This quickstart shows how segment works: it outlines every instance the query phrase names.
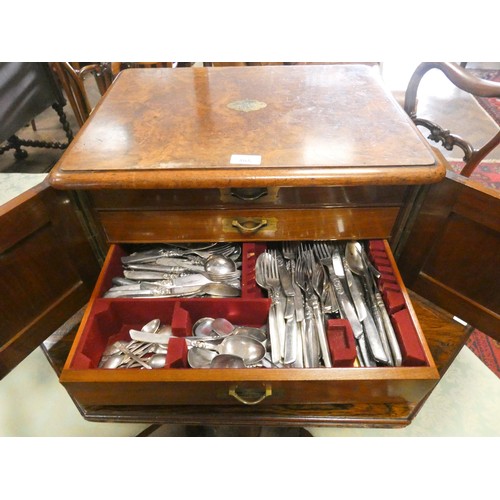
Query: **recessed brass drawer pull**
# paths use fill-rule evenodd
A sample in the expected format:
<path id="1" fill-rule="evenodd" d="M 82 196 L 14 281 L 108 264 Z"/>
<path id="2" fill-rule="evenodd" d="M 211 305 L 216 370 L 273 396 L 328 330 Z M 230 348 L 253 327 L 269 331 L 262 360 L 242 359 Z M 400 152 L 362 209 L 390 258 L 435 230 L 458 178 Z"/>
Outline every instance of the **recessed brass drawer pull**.
<path id="1" fill-rule="evenodd" d="M 249 219 L 242 219 L 238 220 L 236 219 L 232 221 L 232 226 L 238 229 L 241 233 L 248 234 L 253 234 L 259 231 L 263 227 L 267 226 L 268 222 L 267 219 L 247 218 Z"/>
<path id="2" fill-rule="evenodd" d="M 248 201 L 254 201 L 264 196 L 268 195 L 268 188 L 232 188 L 230 191 L 232 196 L 241 200 Z"/>
<path id="3" fill-rule="evenodd" d="M 229 389 L 228 394 L 236 399 L 242 403 L 248 405 L 255 405 L 261 402 L 266 398 L 272 396 L 272 388 L 270 384 L 264 384 L 266 385 L 262 388 L 266 391 L 262 394 L 258 395 L 258 389 L 240 389 L 240 395 L 238 392 L 238 385 L 232 385 Z"/>

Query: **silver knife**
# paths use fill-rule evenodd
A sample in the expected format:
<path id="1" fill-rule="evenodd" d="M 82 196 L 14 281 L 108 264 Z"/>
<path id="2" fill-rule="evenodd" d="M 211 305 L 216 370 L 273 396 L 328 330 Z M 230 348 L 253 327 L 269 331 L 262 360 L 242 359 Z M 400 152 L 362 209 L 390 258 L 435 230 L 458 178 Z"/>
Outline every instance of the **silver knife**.
<path id="1" fill-rule="evenodd" d="M 347 265 L 345 259 L 342 259 L 343 263 L 344 270 L 347 283 L 359 320 L 362 321 L 364 320 L 367 314 L 367 308 L 363 297 L 363 293 L 358 283 L 355 279 L 350 269 Z"/>
<path id="2" fill-rule="evenodd" d="M 381 313 L 383 323 L 392 355 L 394 366 L 402 366 L 402 356 L 395 332 L 394 330 L 381 295 L 379 292 L 375 292 L 376 301 Z"/>
<path id="3" fill-rule="evenodd" d="M 334 273 L 332 279 L 340 308 L 344 315 L 349 321 L 353 330 L 354 336 L 358 339 L 363 333 L 363 328 L 358 318 L 353 305 L 347 296 L 339 277 L 345 277 L 345 275 L 341 259 L 337 248 L 335 248 L 332 254 L 332 258 Z"/>
<path id="4" fill-rule="evenodd" d="M 295 295 L 295 291 L 293 285 L 291 274 L 286 268 L 284 264 L 280 264 L 278 260 L 278 272 L 282 289 L 284 293 L 287 297 L 292 297 Z"/>
<path id="5" fill-rule="evenodd" d="M 379 362 L 386 364 L 389 364 L 389 359 L 387 354 L 382 343 L 381 339 L 373 318 L 369 312 L 363 322 L 366 339 L 371 353 L 374 359 Z"/>
<path id="6" fill-rule="evenodd" d="M 283 360 L 283 364 L 289 365 L 294 363 L 296 361 L 297 353 L 297 345 L 298 333 L 296 320 L 293 316 L 292 318 L 286 320 L 285 328 L 285 332 Z"/>

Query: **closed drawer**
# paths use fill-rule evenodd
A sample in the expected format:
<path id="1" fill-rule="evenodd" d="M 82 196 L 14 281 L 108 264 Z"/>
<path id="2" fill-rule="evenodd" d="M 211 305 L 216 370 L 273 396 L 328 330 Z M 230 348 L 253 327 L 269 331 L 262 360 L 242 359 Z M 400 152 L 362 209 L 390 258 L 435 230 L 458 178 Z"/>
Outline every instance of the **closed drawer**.
<path id="1" fill-rule="evenodd" d="M 98 211 L 139 209 L 148 211 L 153 210 L 206 209 L 238 207 L 244 209 L 256 206 L 264 208 L 293 208 L 344 207 L 349 206 L 362 207 L 402 206 L 408 187 L 404 185 L 381 186 L 377 185 L 358 186 L 304 187 L 234 188 L 208 189 L 120 190 L 102 190 L 88 191 L 87 195 L 92 206 Z"/>
<path id="2" fill-rule="evenodd" d="M 382 366 L 360 367 L 355 362 L 342 366 L 311 368 L 241 368 L 217 369 L 191 368 L 187 362 L 188 345 L 183 337 L 192 335 L 192 325 L 201 317 L 227 317 L 234 324 L 258 327 L 267 326 L 270 301 L 255 282 L 255 259 L 267 246 L 263 243 L 243 243 L 242 296 L 235 298 L 105 298 L 104 294 L 121 268 L 120 258 L 126 253 L 127 247 L 112 245 L 90 302 L 61 375 L 61 381 L 73 398 L 82 405 L 126 406 L 135 405 L 281 405 L 291 404 L 312 405 L 332 403 L 365 404 L 402 403 L 416 405 L 432 390 L 439 376 L 405 288 L 386 242 L 377 240 L 370 243 L 373 261 L 382 263 L 380 289 L 394 292 L 395 296 L 385 293 L 386 306 L 391 315 L 403 354 L 403 366 L 395 367 Z M 117 340 L 127 340 L 129 328 L 138 329 L 154 317 L 171 326 L 176 338 L 168 350 L 166 366 L 160 369 L 142 370 L 137 368 L 121 369 L 105 369 L 97 367 L 105 348 Z"/>
<path id="3" fill-rule="evenodd" d="M 304 208 L 296 209 L 273 209 L 269 208 L 238 210 L 173 210 L 169 211 L 151 210 L 120 211 L 110 210 L 99 212 L 98 216 L 108 242 L 149 243 L 167 241 L 172 242 L 227 241 L 270 240 L 274 241 L 293 240 L 352 239 L 386 239 L 390 237 L 399 211 L 398 207 L 337 207 L 325 209 Z"/>

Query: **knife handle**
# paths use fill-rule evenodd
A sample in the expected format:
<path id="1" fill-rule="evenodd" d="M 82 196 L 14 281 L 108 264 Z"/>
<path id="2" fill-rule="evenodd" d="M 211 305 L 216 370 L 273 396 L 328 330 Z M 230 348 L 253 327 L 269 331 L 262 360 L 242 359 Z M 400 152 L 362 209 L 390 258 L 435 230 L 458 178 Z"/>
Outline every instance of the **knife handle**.
<path id="1" fill-rule="evenodd" d="M 319 304 L 316 302 L 312 304 L 314 321 L 317 330 L 318 338 L 321 354 L 325 367 L 332 367 L 332 363 L 325 330 L 324 326 L 323 317 L 319 307 Z"/>
<path id="2" fill-rule="evenodd" d="M 359 348 L 359 352 L 360 356 L 358 354 L 359 361 L 362 367 L 371 367 L 376 366 L 376 364 L 370 355 L 367 345 L 366 340 L 364 334 L 357 339 L 357 344 Z"/>
<path id="3" fill-rule="evenodd" d="M 382 318 L 380 308 L 375 298 L 375 300 L 372 309 L 373 316 L 379 335 L 383 348 L 386 354 L 387 359 L 387 363 L 393 367 L 394 363 L 385 328 Z"/>
<path id="4" fill-rule="evenodd" d="M 363 329 L 355 311 L 354 307 L 350 301 L 347 296 L 340 280 L 338 277 L 333 277 L 332 280 L 340 308 L 343 312 L 345 317 L 350 321 L 355 337 L 357 338 L 363 333 Z"/>
<path id="5" fill-rule="evenodd" d="M 277 319 L 276 308 L 275 304 L 272 304 L 270 308 L 268 319 L 269 329 L 269 336 L 270 338 L 272 362 L 276 364 L 281 362 L 281 347 L 278 329 Z"/>
<path id="6" fill-rule="evenodd" d="M 284 316 L 285 320 L 290 320 L 294 318 L 295 314 L 295 304 L 294 297 L 288 297 L 288 295 L 285 299 L 285 305 Z"/>
<path id="7" fill-rule="evenodd" d="M 372 315 L 369 311 L 363 323 L 366 339 L 368 345 L 373 359 L 381 363 L 388 364 L 389 360 L 386 352 L 384 348 L 378 331 L 374 320 Z"/>
<path id="8" fill-rule="evenodd" d="M 283 363 L 286 365 L 292 364 L 296 361 L 297 353 L 297 340 L 298 336 L 297 325 L 296 320 L 292 318 L 286 322 L 285 329 L 285 339 L 284 346 Z"/>
<path id="9" fill-rule="evenodd" d="M 294 297 L 295 293 L 292 280 L 291 275 L 287 269 L 281 266 L 278 266 L 278 272 L 281 284 L 283 291 L 287 297 Z"/>
<path id="10" fill-rule="evenodd" d="M 303 353 L 304 365 L 306 368 L 319 367 L 319 352 L 311 308 L 306 300 L 304 307 L 304 314 L 305 318 L 304 320 L 303 343 L 303 347 L 302 349 Z"/>
<path id="11" fill-rule="evenodd" d="M 379 292 L 375 292 L 375 297 L 381 313 L 383 323 L 392 355 L 394 366 L 402 366 L 402 356 L 398 341 L 389 316 L 382 298 Z"/>
<path id="12" fill-rule="evenodd" d="M 281 357 L 283 357 L 285 336 L 285 327 L 284 306 L 282 301 L 281 296 L 278 296 L 275 301 L 275 313 L 277 329 L 279 340 L 279 349 Z"/>

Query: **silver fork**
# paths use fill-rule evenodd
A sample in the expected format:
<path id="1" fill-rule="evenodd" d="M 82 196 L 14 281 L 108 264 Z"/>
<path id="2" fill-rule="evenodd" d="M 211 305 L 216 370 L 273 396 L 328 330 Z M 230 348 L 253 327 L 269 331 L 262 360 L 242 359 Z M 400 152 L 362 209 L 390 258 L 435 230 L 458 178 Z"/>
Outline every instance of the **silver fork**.
<path id="1" fill-rule="evenodd" d="M 299 247 L 299 243 L 297 242 L 283 241 L 282 244 L 282 252 L 283 256 L 286 260 L 293 261 L 297 258 L 297 252 Z"/>
<path id="2" fill-rule="evenodd" d="M 314 256 L 311 248 L 306 248 L 303 252 L 305 262 L 306 280 L 312 287 L 312 291 L 308 293 L 308 299 L 311 306 L 322 358 L 323 362 L 326 367 L 332 367 L 330 351 L 329 350 L 325 328 L 323 315 L 320 301 L 322 296 L 314 290 L 314 283 L 315 279 L 314 272 Z M 311 286 L 306 289 L 310 290 Z"/>
<path id="3" fill-rule="evenodd" d="M 265 261 L 265 267 L 266 279 L 271 289 L 273 295 L 276 308 L 276 320 L 278 329 L 280 345 L 280 360 L 282 360 L 284 356 L 285 336 L 286 325 L 285 320 L 284 295 L 282 291 L 281 283 L 279 275 L 278 264 L 276 256 L 271 252 L 267 254 L 271 257 Z"/>
<path id="4" fill-rule="evenodd" d="M 329 281 L 328 295 L 327 296 L 328 303 L 331 309 L 331 313 L 339 312 L 339 304 L 334 290 L 333 275 L 334 277 L 333 263 L 331 258 L 332 250 L 329 243 L 323 242 L 315 242 L 312 247 L 318 261 L 326 268 Z"/>
<path id="5" fill-rule="evenodd" d="M 303 293 L 304 297 L 304 324 L 302 340 L 303 363 L 306 368 L 316 367 L 320 367 L 319 360 L 320 356 L 319 349 L 319 345 L 314 323 L 312 308 L 310 304 L 310 299 L 312 292 L 310 288 L 310 283 L 307 282 L 305 268 L 306 264 L 302 253 L 299 253 L 296 263 L 295 278 L 297 285 Z"/>
<path id="6" fill-rule="evenodd" d="M 283 241 L 282 244 L 282 254 L 288 265 L 291 275 L 293 288 L 295 293 L 293 297 L 295 313 L 296 329 L 297 327 L 296 359 L 294 365 L 296 367 L 304 367 L 304 348 L 305 324 L 304 301 L 303 293 L 296 281 L 296 262 L 299 246 L 298 242 Z"/>
<path id="7" fill-rule="evenodd" d="M 273 363 L 276 364 L 281 362 L 281 348 L 277 318 L 278 314 L 277 309 L 277 304 L 279 300 L 279 296 L 277 296 L 274 289 L 269 281 L 268 274 L 268 261 L 271 257 L 266 251 L 257 257 L 255 269 L 255 276 L 257 284 L 268 291 L 269 296 L 271 299 L 271 304 L 269 314 L 269 333 L 271 348 L 271 358 Z"/>

